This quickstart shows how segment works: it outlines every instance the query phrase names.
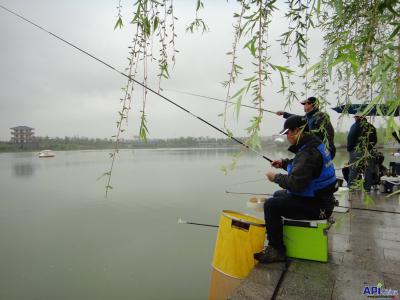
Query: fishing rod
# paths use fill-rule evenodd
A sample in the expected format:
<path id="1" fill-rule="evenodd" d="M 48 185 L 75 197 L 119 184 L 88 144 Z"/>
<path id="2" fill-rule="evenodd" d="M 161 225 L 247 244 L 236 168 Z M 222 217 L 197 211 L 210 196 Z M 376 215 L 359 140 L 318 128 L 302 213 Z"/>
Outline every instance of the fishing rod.
<path id="1" fill-rule="evenodd" d="M 400 212 L 384 210 L 376 209 L 366 208 L 352 207 L 340 206 L 336 206 L 342 208 L 346 208 L 356 210 L 369 211 L 376 212 L 389 213 L 396 214 L 400 214 Z"/>
<path id="2" fill-rule="evenodd" d="M 219 226 L 217 225 L 201 223 L 191 222 L 186 221 L 180 218 L 179 218 L 177 222 L 179 224 L 185 224 L 201 226 L 210 227 L 218 228 Z"/>
<path id="3" fill-rule="evenodd" d="M 63 42 L 88 56 L 104 65 L 113 70 L 119 74 L 125 77 L 149 91 L 166 101 L 182 110 L 218 131 L 241 145 L 267 160 L 267 161 L 272 162 L 272 159 L 271 159 L 254 149 L 244 143 L 231 135 L 202 118 L 194 114 L 187 109 L 166 97 L 159 93 L 153 89 L 147 86 L 128 75 L 117 69 L 111 65 L 82 49 L 70 42 L 51 32 L 30 20 L 15 12 L 0 4 L 0 8 L 1 8 L 23 20 L 29 23 L 39 29 L 49 34 L 59 40 Z"/>
<path id="4" fill-rule="evenodd" d="M 345 206 L 335 205 L 335 207 L 346 208 L 356 210 L 368 211 L 385 213 L 398 214 L 400 214 L 400 212 L 385 210 L 369 208 L 351 207 Z M 265 193 L 259 193 L 241 192 L 234 192 L 226 190 L 225 193 L 229 194 L 244 195 L 264 196 L 273 196 L 273 194 Z"/>
<path id="5" fill-rule="evenodd" d="M 177 93 L 189 95 L 198 97 L 211 100 L 222 102 L 226 102 L 232 104 L 237 104 L 234 102 L 225 100 L 213 97 L 207 96 L 202 95 L 189 92 L 185 91 L 182 91 L 174 89 L 170 89 L 162 88 L 162 90 L 175 92 Z M 259 108 L 243 104 L 239 105 L 248 108 L 259 110 Z M 269 110 L 261 108 L 261 110 L 267 112 L 271 113 L 276 114 L 276 112 Z"/>
<path id="6" fill-rule="evenodd" d="M 226 190 L 225 189 L 225 193 L 229 194 L 244 195 L 249 195 L 266 196 L 273 196 L 273 194 L 263 193 L 256 193 L 240 192 L 234 192 Z"/>
<path id="7" fill-rule="evenodd" d="M 284 267 L 282 271 L 278 281 L 275 287 L 272 295 L 270 299 L 273 300 L 275 300 L 277 297 L 280 290 L 280 288 L 289 269 L 291 262 L 291 260 L 286 260 L 288 261 L 284 262 Z"/>

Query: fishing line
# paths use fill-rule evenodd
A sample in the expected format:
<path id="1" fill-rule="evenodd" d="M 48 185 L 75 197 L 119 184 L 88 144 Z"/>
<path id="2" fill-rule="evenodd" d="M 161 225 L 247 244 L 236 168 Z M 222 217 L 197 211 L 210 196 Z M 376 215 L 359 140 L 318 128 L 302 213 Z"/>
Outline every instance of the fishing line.
<path id="1" fill-rule="evenodd" d="M 266 178 L 262 178 L 262 179 L 251 180 L 242 182 L 235 183 L 227 185 L 227 187 L 232 186 L 243 185 L 241 184 L 251 183 L 255 182 L 266 181 Z"/>
<path id="2" fill-rule="evenodd" d="M 174 89 L 170 89 L 162 88 L 162 90 L 175 92 L 177 93 L 189 95 L 206 99 L 222 102 L 226 102 L 232 104 L 237 104 L 234 102 L 228 101 L 221 99 L 213 97 L 207 96 L 202 95 L 184 91 L 182 91 Z M 259 110 L 259 108 L 243 104 L 239 105 L 248 108 Z M 260 110 L 271 113 L 276 114 L 276 112 L 269 110 L 260 108 L 262 109 Z"/>
<path id="3" fill-rule="evenodd" d="M 189 114 L 223 134 L 241 145 L 257 154 L 265 159 L 270 162 L 272 162 L 272 160 L 266 156 L 254 149 L 250 147 L 238 139 L 230 135 L 226 132 L 212 124 L 200 117 L 194 114 L 187 109 L 159 93 L 128 75 L 120 71 L 114 67 L 77 46 L 69 42 L 57 35 L 53 33 L 38 25 L 32 21 L 13 11 L 0 4 L 0 8 L 1 8 L 23 20 L 63 42 L 69 45 L 79 51 L 90 57 L 125 77 L 149 91 L 182 110 Z"/>

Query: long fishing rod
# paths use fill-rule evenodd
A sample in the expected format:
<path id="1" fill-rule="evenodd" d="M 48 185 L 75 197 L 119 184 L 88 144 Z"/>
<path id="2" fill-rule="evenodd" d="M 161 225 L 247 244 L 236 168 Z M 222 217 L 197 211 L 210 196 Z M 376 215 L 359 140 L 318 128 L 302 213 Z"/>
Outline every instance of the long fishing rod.
<path id="1" fill-rule="evenodd" d="M 354 210 L 370 211 L 375 212 L 389 213 L 394 214 L 400 214 L 400 212 L 384 210 L 368 208 L 352 207 L 342 206 L 338 206 L 336 207 L 347 208 Z"/>
<path id="2" fill-rule="evenodd" d="M 30 20 L 15 12 L 0 4 L 0 8 L 1 8 L 23 20 L 63 42 L 88 56 L 104 65 L 137 84 L 175 106 L 189 114 L 223 134 L 241 145 L 267 160 L 267 161 L 272 162 L 272 160 L 266 156 L 254 149 L 250 147 L 238 139 L 230 135 L 226 132 L 200 117 L 194 114 L 187 109 L 159 93 L 128 75 L 119 70 L 102 60 L 98 58 L 68 41 L 53 33 L 44 28 Z"/>
<path id="3" fill-rule="evenodd" d="M 201 226 L 210 227 L 218 228 L 219 226 L 220 225 L 209 224 L 201 223 L 191 222 L 183 220 L 180 218 L 179 218 L 177 223 L 180 224 L 185 224 Z"/>
<path id="4" fill-rule="evenodd" d="M 277 297 L 280 290 L 280 288 L 284 280 L 286 274 L 289 269 L 291 262 L 291 260 L 287 260 L 284 264 L 284 267 L 282 271 L 276 286 L 275 287 L 272 295 L 270 299 L 273 300 L 275 300 Z"/>
<path id="5" fill-rule="evenodd" d="M 370 208 L 352 207 L 346 206 L 342 206 L 338 205 L 334 207 L 346 208 L 356 210 L 368 211 L 385 213 L 398 214 L 400 214 L 400 212 L 386 210 Z M 225 193 L 230 194 L 241 195 L 245 195 L 264 196 L 273 196 L 273 194 L 265 193 L 259 193 L 241 192 L 234 192 L 226 190 L 225 189 Z"/>
<path id="6" fill-rule="evenodd" d="M 234 102 L 225 100 L 213 97 L 207 96 L 189 92 L 177 90 L 175 89 L 169 89 L 163 88 L 162 90 L 175 92 L 177 93 L 189 95 L 198 97 L 202 98 L 216 101 L 221 102 L 226 102 L 232 104 L 237 104 Z M 239 105 L 241 106 L 257 110 L 259 110 L 259 108 L 243 104 Z M 267 112 L 271 113 L 276 114 L 276 112 L 269 110 L 261 108 L 261 110 Z"/>
<path id="7" fill-rule="evenodd" d="M 226 190 L 225 189 L 225 193 L 229 194 L 242 195 L 247 195 L 264 196 L 271 196 L 274 194 L 264 193 L 257 193 L 241 192 L 234 192 Z"/>

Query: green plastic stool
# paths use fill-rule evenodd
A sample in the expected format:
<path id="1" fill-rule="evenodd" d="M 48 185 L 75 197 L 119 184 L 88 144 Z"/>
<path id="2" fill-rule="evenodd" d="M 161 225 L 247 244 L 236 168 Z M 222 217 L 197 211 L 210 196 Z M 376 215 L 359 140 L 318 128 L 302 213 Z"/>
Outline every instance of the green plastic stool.
<path id="1" fill-rule="evenodd" d="M 286 255 L 289 257 L 324 262 L 328 262 L 328 239 L 327 232 L 332 223 L 327 220 L 295 220 L 283 218 L 283 227 L 284 243 L 286 247 Z"/>

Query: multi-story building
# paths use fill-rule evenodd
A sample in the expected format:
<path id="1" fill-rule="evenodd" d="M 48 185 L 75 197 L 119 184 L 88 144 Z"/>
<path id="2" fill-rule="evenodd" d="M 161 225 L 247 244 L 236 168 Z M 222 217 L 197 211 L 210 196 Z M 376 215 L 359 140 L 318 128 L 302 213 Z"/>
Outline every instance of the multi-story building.
<path id="1" fill-rule="evenodd" d="M 33 145 L 35 140 L 34 135 L 33 128 L 26 126 L 17 126 L 11 128 L 11 143 L 16 145 L 19 148 L 29 148 Z"/>

